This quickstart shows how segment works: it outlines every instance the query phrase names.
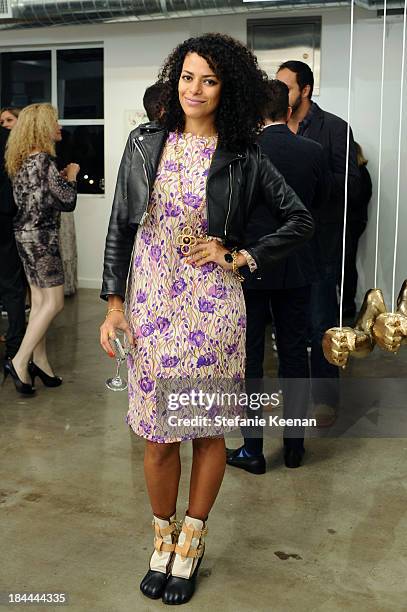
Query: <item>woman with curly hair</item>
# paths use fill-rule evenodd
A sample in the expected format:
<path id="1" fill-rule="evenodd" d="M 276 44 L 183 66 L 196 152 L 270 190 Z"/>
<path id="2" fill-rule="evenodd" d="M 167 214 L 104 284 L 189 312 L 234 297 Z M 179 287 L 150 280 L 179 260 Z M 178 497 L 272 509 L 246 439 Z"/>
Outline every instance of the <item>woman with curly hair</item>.
<path id="1" fill-rule="evenodd" d="M 55 142 L 60 140 L 61 130 L 58 122 L 56 109 L 49 104 L 33 104 L 22 110 L 8 140 L 6 154 L 6 169 L 12 181 L 14 198 L 17 208 L 13 221 L 17 247 L 31 291 L 31 309 L 26 332 L 17 354 L 4 365 L 5 378 L 10 374 L 19 393 L 33 395 L 35 378 L 39 377 L 45 386 L 57 387 L 63 381 L 54 374 L 48 360 L 46 348 L 46 333 L 53 319 L 63 308 L 64 295 L 63 288 L 64 279 L 59 247 L 59 233 L 60 211 L 73 211 L 76 204 L 76 177 L 80 166 L 71 163 L 59 174 L 53 159 L 55 152 Z"/>
<path id="2" fill-rule="evenodd" d="M 129 362 L 129 407 L 127 422 L 133 431 L 146 440 L 144 465 L 146 482 L 152 508 L 155 539 L 149 570 L 139 586 L 145 595 L 168 604 L 183 604 L 193 596 L 198 568 L 202 560 L 207 518 L 217 496 L 225 471 L 225 427 L 171 428 L 166 407 L 159 402 L 161 381 L 189 379 L 234 381 L 244 378 L 245 356 L 245 309 L 239 269 L 261 270 L 288 253 L 312 235 L 313 223 L 308 212 L 269 161 L 261 156 L 255 141 L 261 122 L 261 104 L 264 97 L 265 76 L 259 69 L 255 58 L 245 46 L 223 34 L 206 34 L 181 43 L 167 59 L 159 77 L 164 93 L 162 101 L 163 112 L 158 122 L 141 125 L 130 133 L 121 163 L 106 242 L 102 297 L 108 300 L 107 316 L 101 327 L 101 346 L 111 355 L 110 341 L 118 330 L 124 330 L 132 346 Z M 280 221 L 279 229 L 253 244 L 245 244 L 245 228 L 253 209 L 260 200 L 267 203 Z M 175 513 L 181 469 L 180 442 L 192 439 L 193 456 L 188 509 L 180 531 L 176 522 Z"/>

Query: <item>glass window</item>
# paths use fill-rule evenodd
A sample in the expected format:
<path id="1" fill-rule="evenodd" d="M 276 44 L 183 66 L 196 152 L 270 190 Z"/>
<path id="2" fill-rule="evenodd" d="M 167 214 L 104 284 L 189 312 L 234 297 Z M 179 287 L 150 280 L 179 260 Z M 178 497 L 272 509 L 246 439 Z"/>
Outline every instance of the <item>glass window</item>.
<path id="1" fill-rule="evenodd" d="M 34 103 L 51 102 L 51 51 L 30 51 L 28 52 L 6 52 L 0 54 L 1 86 L 1 106 L 9 106 L 22 107 Z"/>
<path id="2" fill-rule="evenodd" d="M 80 164 L 80 172 L 77 178 L 78 184 L 78 193 L 87 194 L 104 194 L 104 126 L 98 125 L 77 125 L 75 126 L 63 126 L 62 131 L 62 141 L 58 143 L 56 147 L 58 168 L 62 169 L 69 163 L 74 162 Z"/>
<path id="3" fill-rule="evenodd" d="M 57 51 L 57 82 L 59 115 L 61 119 L 102 119 L 104 115 L 103 94 L 103 48 L 90 48 L 88 49 L 66 49 Z"/>
<path id="4" fill-rule="evenodd" d="M 248 44 L 257 57 L 260 67 L 267 72 L 268 76 L 274 78 L 280 64 L 288 60 L 297 60 L 308 63 L 314 74 L 314 95 L 319 95 L 320 75 L 321 18 L 310 16 L 306 17 L 278 18 L 255 20 L 247 20 Z"/>
<path id="5" fill-rule="evenodd" d="M 0 52 L 0 107 L 8 106 L 23 107 L 33 103 L 51 102 L 58 110 L 59 119 L 63 120 L 63 141 L 57 144 L 57 163 L 61 170 L 69 162 L 79 162 L 81 169 L 78 178 L 78 194 L 104 194 L 104 137 L 103 48 L 62 48 L 24 51 Z"/>

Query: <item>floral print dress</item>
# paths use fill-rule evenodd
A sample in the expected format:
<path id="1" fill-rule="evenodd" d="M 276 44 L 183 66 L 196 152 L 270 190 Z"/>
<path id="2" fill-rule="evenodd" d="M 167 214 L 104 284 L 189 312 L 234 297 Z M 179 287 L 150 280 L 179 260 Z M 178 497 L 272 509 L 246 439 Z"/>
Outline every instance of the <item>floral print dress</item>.
<path id="1" fill-rule="evenodd" d="M 244 299 L 240 282 L 233 273 L 212 262 L 198 268 L 187 263 L 177 244 L 177 236 L 186 224 L 198 227 L 202 236 L 206 235 L 206 183 L 212 156 L 216 146 L 216 138 L 203 138 L 187 133 L 180 135 L 177 149 L 175 133 L 170 133 L 163 151 L 151 196 L 147 221 L 138 228 L 131 266 L 126 304 L 128 318 L 135 340 L 135 346 L 128 358 L 129 378 L 129 407 L 127 422 L 136 434 L 155 442 L 174 442 L 215 434 L 204 429 L 189 427 L 175 435 L 164 419 L 158 419 L 157 388 L 160 379 L 229 380 L 240 380 L 244 378 L 246 317 Z M 179 192 L 177 151 L 179 157 L 184 196 L 183 201 Z M 217 427 L 216 434 L 221 436 L 228 428 Z"/>
<path id="2" fill-rule="evenodd" d="M 29 284 L 41 288 L 50 288 L 64 284 L 64 276 L 63 265 L 60 252 L 59 237 L 61 211 L 74 211 L 77 195 L 76 183 L 65 180 L 59 173 L 52 157 L 43 151 L 29 155 L 23 162 L 19 170 L 13 179 L 13 190 L 17 211 L 13 219 L 15 237 L 19 255 Z"/>

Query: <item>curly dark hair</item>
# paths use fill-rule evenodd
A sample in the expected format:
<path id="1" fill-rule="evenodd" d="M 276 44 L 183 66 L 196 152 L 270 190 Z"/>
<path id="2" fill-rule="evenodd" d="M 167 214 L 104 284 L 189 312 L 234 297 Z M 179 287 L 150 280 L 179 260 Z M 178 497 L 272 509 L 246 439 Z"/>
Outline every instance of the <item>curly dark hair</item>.
<path id="1" fill-rule="evenodd" d="M 162 100 L 164 112 L 159 122 L 171 131 L 183 130 L 185 125 L 185 116 L 179 101 L 178 86 L 185 57 L 189 53 L 196 53 L 204 59 L 222 83 L 221 98 L 215 120 L 220 144 L 227 149 L 234 151 L 242 150 L 255 141 L 262 124 L 262 107 L 266 94 L 267 75 L 258 67 L 257 59 L 248 48 L 236 40 L 226 35 L 217 33 L 208 33 L 185 41 L 176 47 L 166 60 L 157 80 L 164 86 Z"/>

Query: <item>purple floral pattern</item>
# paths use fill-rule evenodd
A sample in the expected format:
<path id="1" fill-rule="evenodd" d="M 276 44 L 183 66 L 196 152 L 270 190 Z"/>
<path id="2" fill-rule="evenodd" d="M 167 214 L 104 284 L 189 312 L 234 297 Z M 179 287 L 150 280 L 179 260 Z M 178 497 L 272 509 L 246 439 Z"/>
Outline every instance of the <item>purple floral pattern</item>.
<path id="1" fill-rule="evenodd" d="M 178 280 L 174 282 L 171 288 L 170 294 L 172 298 L 174 298 L 178 296 L 186 289 L 187 285 L 184 279 L 178 279 Z"/>
<path id="2" fill-rule="evenodd" d="M 156 245 L 151 247 L 151 257 L 154 261 L 158 262 L 161 256 L 161 248 L 158 246 Z"/>
<path id="3" fill-rule="evenodd" d="M 166 354 L 161 357 L 161 363 L 162 367 L 167 368 L 172 368 L 176 366 L 179 362 L 179 357 L 175 356 L 170 356 Z"/>
<path id="4" fill-rule="evenodd" d="M 149 440 L 162 443 L 186 440 L 203 434 L 188 430 L 181 437 L 174 437 L 170 427 L 163 429 L 157 417 L 157 382 L 160 378 L 177 380 L 192 377 L 196 380 L 221 379 L 240 380 L 244 377 L 246 316 L 243 295 L 240 282 L 232 273 L 213 263 L 197 268 L 187 264 L 176 243 L 176 239 L 182 227 L 191 223 L 203 233 L 207 229 L 206 210 L 206 182 L 215 142 L 188 134 L 181 135 L 178 146 L 182 152 L 181 179 L 184 186 L 184 203 L 180 198 L 178 186 L 178 166 L 175 151 L 176 136 L 171 132 L 163 151 L 150 201 L 148 218 L 137 234 L 126 301 L 129 321 L 135 340 L 135 345 L 127 361 L 129 372 L 129 409 L 126 420 L 135 433 Z M 219 435 L 229 428 L 220 428 Z"/>
<path id="5" fill-rule="evenodd" d="M 209 295 L 218 299 L 226 299 L 227 295 L 227 291 L 225 286 L 219 285 L 213 285 L 209 287 L 208 291 L 208 295 Z"/>
<path id="6" fill-rule="evenodd" d="M 199 356 L 197 363 L 197 367 L 209 366 L 215 364 L 217 360 L 216 354 L 212 353 L 208 353 L 202 356 Z"/>
<path id="7" fill-rule="evenodd" d="M 163 317 L 158 317 L 156 322 L 157 326 L 157 327 L 162 334 L 166 332 L 170 326 L 170 322 L 167 318 Z"/>
<path id="8" fill-rule="evenodd" d="M 147 297 L 145 291 L 139 290 L 136 293 L 136 299 L 137 303 L 143 303 L 146 301 Z"/>
<path id="9" fill-rule="evenodd" d="M 199 348 L 202 346 L 205 340 L 205 335 L 203 331 L 199 330 L 195 332 L 190 332 L 189 337 L 189 341 L 193 344 Z"/>

